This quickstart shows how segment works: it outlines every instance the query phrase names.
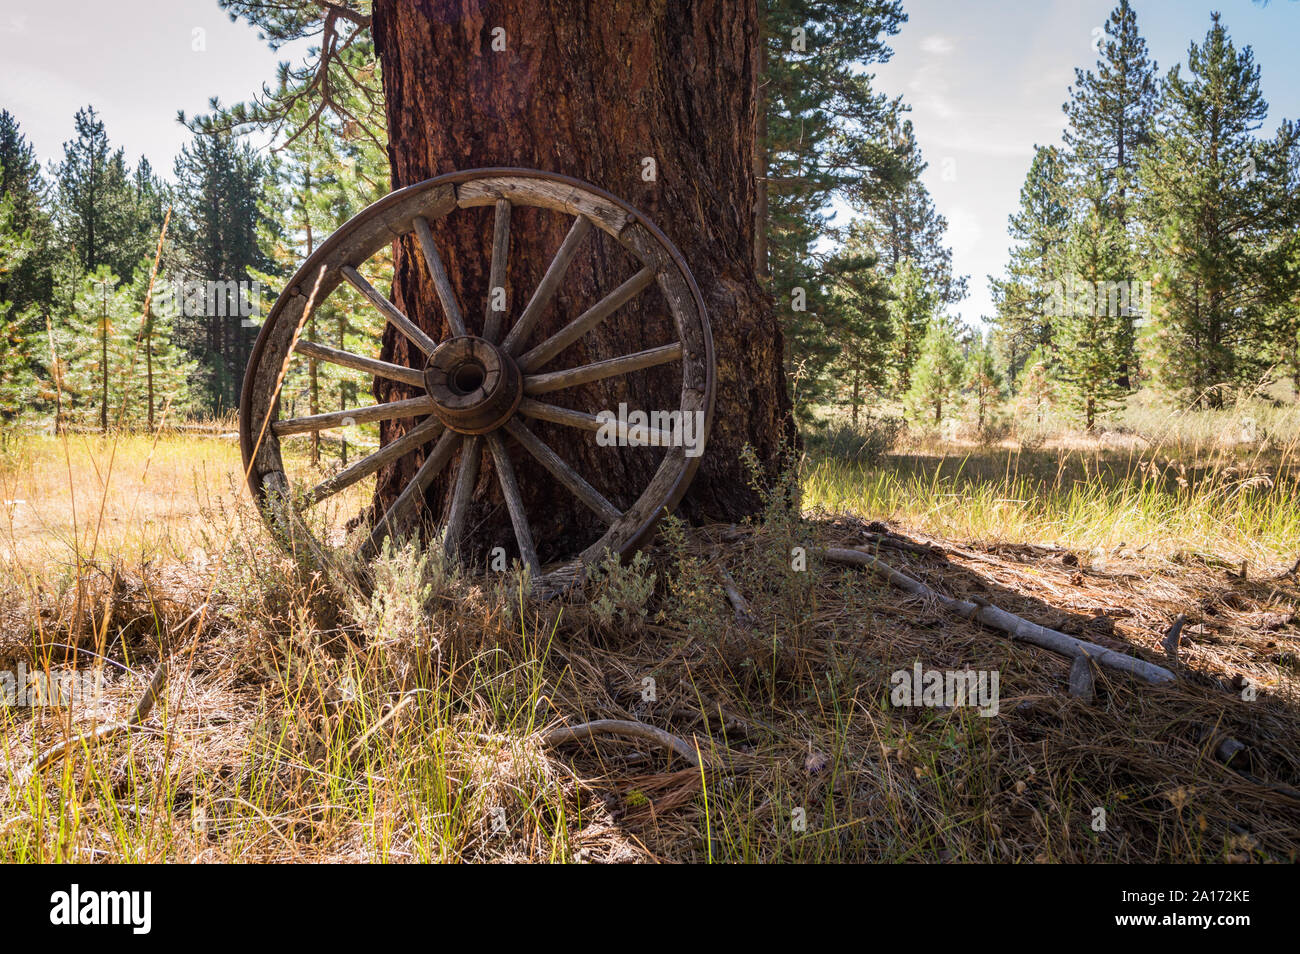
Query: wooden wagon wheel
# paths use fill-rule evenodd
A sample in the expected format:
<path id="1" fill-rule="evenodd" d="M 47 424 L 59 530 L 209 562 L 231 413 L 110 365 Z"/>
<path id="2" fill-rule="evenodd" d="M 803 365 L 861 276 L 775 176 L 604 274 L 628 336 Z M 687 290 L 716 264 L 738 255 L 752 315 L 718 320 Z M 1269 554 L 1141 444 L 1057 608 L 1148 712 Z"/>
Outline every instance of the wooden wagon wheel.
<path id="1" fill-rule="evenodd" d="M 351 219 L 311 254 L 278 298 L 256 340 L 245 378 L 240 411 L 241 446 L 251 491 L 280 542 L 328 560 L 329 547 L 309 531 L 303 512 L 411 453 L 424 453 L 423 461 L 383 516 L 364 534 L 357 551 L 363 561 L 375 555 L 385 538 L 405 534 L 420 515 L 426 490 L 462 448 L 439 540 L 449 559 L 460 553 L 483 441 L 492 457 L 520 556 L 535 579 L 558 586 L 607 550 L 624 556 L 643 543 L 659 518 L 680 502 L 698 466 L 711 421 L 715 369 L 712 339 L 702 297 L 681 255 L 664 234 L 629 205 L 602 190 L 572 178 L 532 170 L 499 168 L 452 173 L 395 191 Z M 537 421 L 581 429 L 595 437 L 603 422 L 596 415 L 547 403 L 552 391 L 637 373 L 668 363 L 681 366 L 680 411 L 701 424 L 689 451 L 678 433 L 612 424 L 622 442 L 668 446 L 662 462 L 634 502 L 624 510 L 614 505 L 534 433 Z M 604 534 L 580 552 L 542 568 L 511 455 L 529 454 L 604 523 Z M 304 311 L 314 291 L 314 308 L 346 281 L 410 342 L 423 367 L 408 367 L 301 339 Z M 328 362 L 419 389 L 415 398 L 302 417 L 280 418 L 280 386 L 293 360 Z M 495 208 L 488 302 L 477 334 L 457 302 L 428 223 L 477 205 Z M 405 417 L 416 421 L 406 433 L 309 488 L 292 488 L 281 454 L 281 437 Z M 537 341 L 537 321 L 555 298 L 569 264 L 595 226 L 621 244 L 641 266 L 632 276 L 548 337 Z M 574 367 L 556 367 L 556 356 L 653 284 L 671 309 L 676 341 Z M 357 268 L 396 239 L 412 233 L 417 240 L 451 336 L 436 342 L 363 277 Z M 566 237 L 513 323 L 490 293 L 506 284 L 512 207 L 530 206 L 573 217 Z"/>

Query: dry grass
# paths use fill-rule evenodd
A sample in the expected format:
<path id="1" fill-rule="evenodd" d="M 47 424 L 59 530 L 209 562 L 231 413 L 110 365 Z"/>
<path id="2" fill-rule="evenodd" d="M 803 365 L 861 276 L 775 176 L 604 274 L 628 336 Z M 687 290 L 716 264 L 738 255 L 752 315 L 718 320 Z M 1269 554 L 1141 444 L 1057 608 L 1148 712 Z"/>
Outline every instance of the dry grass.
<path id="1" fill-rule="evenodd" d="M 833 508 L 800 516 L 773 498 L 766 517 L 750 527 L 685 529 L 669 523 L 647 561 L 604 569 L 584 592 L 558 604 L 522 600 L 512 578 L 467 579 L 408 549 L 383 557 L 373 599 L 345 598 L 273 548 L 239 489 L 237 450 L 227 442 L 181 437 L 121 438 L 106 497 L 102 482 L 105 446 L 88 439 L 23 441 L 0 471 L 6 497 L 38 501 L 9 524 L 0 623 L 0 669 L 110 659 L 111 685 L 93 707 L 0 709 L 0 752 L 11 770 L 75 731 L 126 714 L 143 691 L 163 651 L 174 660 L 167 701 L 137 734 L 57 762 L 36 778 L 5 783 L 0 860 L 337 861 L 849 861 L 1294 861 L 1300 839 L 1297 584 L 1282 558 L 1293 553 L 1294 513 L 1214 536 L 1197 525 L 1123 516 L 1134 498 L 1095 492 L 1092 518 L 1111 527 L 1087 538 L 1087 505 L 1063 512 L 1052 497 L 960 526 L 960 502 L 987 485 L 992 505 L 1009 485 L 994 478 L 1005 462 L 994 450 L 964 464 L 967 485 L 941 467 L 937 493 L 898 497 L 887 507 L 874 489 L 832 502 L 818 465 L 807 473 L 807 496 Z M 888 561 L 955 595 L 978 595 L 1041 623 L 1160 660 L 1159 640 L 1176 613 L 1188 614 L 1182 680 L 1166 689 L 1103 676 L 1091 707 L 1066 694 L 1067 661 L 950 616 L 851 569 L 821 565 L 818 547 L 861 544 L 880 517 L 917 538 L 938 539 L 942 554 L 885 551 Z M 890 705 L 890 674 L 920 661 L 928 668 L 996 670 L 1001 674 L 1000 714 Z M 640 719 L 696 743 L 709 764 L 703 771 L 644 743 L 607 738 L 552 751 L 538 741 L 540 727 L 600 718 Z M 751 603 L 752 620 L 737 618 L 717 585 L 720 560 Z M 890 473 L 901 488 L 932 463 L 898 457 L 860 474 Z M 1230 769 L 1212 755 L 1224 735 L 1247 744 Z M 74 535 L 67 500 L 57 485 L 69 485 L 79 513 Z M 1182 489 L 1150 481 L 1153 502 Z M 792 548 L 806 548 L 807 570 L 792 569 Z M 1091 826 L 1097 807 L 1107 810 L 1106 831 Z M 1253 561 L 1238 578 L 1243 547 Z"/>

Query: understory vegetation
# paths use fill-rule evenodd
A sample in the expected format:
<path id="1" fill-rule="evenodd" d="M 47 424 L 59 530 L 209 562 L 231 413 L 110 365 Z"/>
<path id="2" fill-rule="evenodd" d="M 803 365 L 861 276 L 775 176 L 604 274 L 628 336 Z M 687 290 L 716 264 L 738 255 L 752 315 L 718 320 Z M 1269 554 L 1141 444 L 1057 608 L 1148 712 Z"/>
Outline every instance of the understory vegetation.
<path id="1" fill-rule="evenodd" d="M 389 549 L 377 564 L 371 596 L 306 568 L 276 547 L 244 494 L 234 442 L 197 434 L 35 437 L 8 446 L 0 476 L 5 515 L 0 670 L 103 670 L 104 691 L 87 705 L 0 709 L 5 774 L 0 850 L 3 861 L 505 860 L 563 861 L 1295 861 L 1299 827 L 1300 647 L 1295 617 L 1300 524 L 1289 431 L 1249 448 L 1213 442 L 1195 426 L 1131 422 L 1107 440 L 1058 432 L 1032 448 L 871 433 L 809 434 L 801 474 L 803 507 L 776 491 L 763 518 L 746 525 L 693 528 L 668 520 L 653 548 L 625 565 L 607 560 L 580 590 L 546 602 L 521 593 L 518 574 L 467 575 L 412 547 Z M 825 546 L 863 546 L 946 595 L 982 599 L 1067 633 L 1165 664 L 1159 642 L 1178 613 L 1187 617 L 1177 683 L 1153 687 L 1101 669 L 1092 705 L 1068 695 L 1068 661 L 975 624 L 857 570 L 823 562 Z M 1000 672 L 1000 709 L 894 707 L 890 674 L 914 667 Z M 701 763 L 644 740 L 604 736 L 556 746 L 544 742 L 547 729 L 605 719 L 632 720 L 670 732 L 700 754 Z M 79 734 L 128 717 L 164 658 L 170 666 L 163 699 L 134 730 L 92 747 Z M 75 744 L 31 774 L 32 758 L 71 738 Z M 1247 746 L 1226 765 L 1215 754 L 1227 738 Z M 727 601 L 728 585 L 748 602 L 744 613 Z"/>

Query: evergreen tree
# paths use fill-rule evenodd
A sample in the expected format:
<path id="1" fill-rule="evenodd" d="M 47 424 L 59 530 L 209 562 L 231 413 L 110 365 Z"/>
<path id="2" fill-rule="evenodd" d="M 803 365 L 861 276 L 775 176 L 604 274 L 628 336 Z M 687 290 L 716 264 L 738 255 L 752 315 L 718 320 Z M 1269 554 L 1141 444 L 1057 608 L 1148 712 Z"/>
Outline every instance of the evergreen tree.
<path id="1" fill-rule="evenodd" d="M 1101 209 L 1093 206 L 1072 228 L 1062 258 L 1063 271 L 1062 306 L 1056 319 L 1059 375 L 1067 395 L 1089 432 L 1094 429 L 1098 415 L 1118 403 L 1128 391 L 1122 375 L 1129 355 L 1133 319 L 1136 309 L 1126 281 L 1121 295 L 1114 292 L 1114 282 L 1110 279 L 1126 256 L 1127 242 L 1119 222 L 1105 215 Z"/>
<path id="2" fill-rule="evenodd" d="M 928 165 L 922 158 L 910 121 L 890 125 L 889 135 L 904 169 L 901 184 L 892 189 L 870 180 L 861 180 L 846 189 L 847 199 L 859 214 L 849 226 L 849 235 L 866 247 L 875 248 L 884 267 L 891 275 L 904 260 L 917 264 L 942 304 L 956 304 L 966 296 L 967 278 L 953 274 L 951 251 L 946 244 L 947 220 L 936 211 L 932 198 L 920 177 Z"/>
<path id="3" fill-rule="evenodd" d="M 829 251 L 839 236 L 828 211 L 833 200 L 861 182 L 882 189 L 902 189 L 910 175 L 905 156 L 887 134 L 902 104 L 875 91 L 864 66 L 888 60 L 892 52 L 886 42 L 906 19 L 899 0 L 763 0 L 763 109 L 759 117 L 757 171 L 759 182 L 756 263 L 758 274 L 770 277 L 769 287 L 785 320 L 787 366 L 796 378 L 801 406 L 825 399 L 831 389 L 830 366 L 840 353 L 832 332 L 842 318 L 834 313 L 834 291 L 845 283 L 870 282 L 869 276 L 853 276 L 853 270 L 873 268 L 876 256 Z"/>
<path id="4" fill-rule="evenodd" d="M 1132 281 L 1143 271 L 1137 253 L 1137 236 L 1131 208 L 1141 152 L 1150 141 L 1156 104 L 1156 64 L 1148 59 L 1146 43 L 1137 30 L 1136 15 L 1128 0 L 1121 0 L 1105 25 L 1106 41 L 1102 44 L 1096 73 L 1076 69 L 1076 81 L 1063 108 L 1069 120 L 1064 135 L 1069 157 L 1070 175 L 1076 195 L 1103 220 L 1102 226 L 1109 232 L 1113 221 L 1123 242 L 1106 281 Z M 1117 370 L 1119 387 L 1129 388 L 1134 363 L 1132 323 L 1130 319 L 1118 344 L 1124 351 Z"/>
<path id="5" fill-rule="evenodd" d="M 0 439 L 5 436 L 27 407 L 33 383 L 32 368 L 34 361 L 31 353 L 32 339 L 27 329 L 36 306 L 30 304 L 27 311 L 20 311 L 15 303 L 0 297 Z M 6 280 L 20 271 L 25 261 L 33 254 L 34 246 L 28 231 L 19 231 L 15 224 L 15 198 L 6 193 L 0 193 L 0 290 L 10 283 Z M 0 166 L 0 178 L 5 173 Z"/>
<path id="6" fill-rule="evenodd" d="M 1217 13 L 1202 44 L 1189 47 L 1186 75 L 1175 65 L 1162 84 L 1161 119 L 1150 153 L 1142 165 L 1143 213 L 1153 245 L 1154 315 L 1146 344 L 1158 378 L 1165 387 L 1218 407 L 1225 400 L 1220 386 L 1256 383 L 1268 367 L 1284 358 L 1285 347 L 1277 323 L 1277 273 L 1285 267 L 1286 243 L 1278 234 L 1295 233 L 1294 200 L 1286 197 L 1289 157 L 1295 153 L 1296 126 L 1284 123 L 1275 140 L 1262 142 L 1254 136 L 1267 112 L 1251 48 L 1236 49 Z"/>
<path id="7" fill-rule="evenodd" d="M 1057 386 L 1050 372 L 1048 357 L 1040 350 L 1036 350 L 1029 355 L 1025 361 L 1019 377 L 1015 384 L 1015 408 L 1018 420 L 1022 422 L 1032 418 L 1035 424 L 1042 425 L 1048 412 L 1057 400 Z"/>
<path id="8" fill-rule="evenodd" d="M 268 217 L 260 237 L 270 269 L 289 274 L 329 234 L 387 191 L 388 167 L 386 154 L 367 138 L 351 136 L 328 122 L 285 145 L 273 170 L 274 207 L 266 209 Z M 383 331 L 383 320 L 351 287 L 339 289 L 314 310 L 304 331 L 305 338 L 345 350 L 370 352 Z M 328 363 L 307 361 L 292 370 L 283 390 L 290 402 L 306 399 L 306 413 L 356 406 L 358 395 L 365 394 L 370 385 L 366 374 Z M 373 276 L 381 285 L 391 280 L 391 264 L 385 254 L 371 259 L 369 267 L 384 273 Z M 275 273 L 252 270 L 253 276 L 270 285 L 276 281 Z M 321 434 L 313 433 L 311 440 L 313 462 L 319 459 Z M 346 431 L 341 454 L 347 459 Z"/>
<path id="9" fill-rule="evenodd" d="M 176 242 L 184 259 L 184 278 L 206 289 L 198 315 L 188 306 L 177 320 L 177 330 L 192 355 L 199 360 L 201 385 L 208 408 L 219 413 L 237 406 L 242 379 L 255 331 L 243 323 L 246 296 L 256 271 L 266 271 L 271 264 L 262 249 L 261 238 L 269 220 L 263 200 L 269 174 L 268 163 L 247 144 L 226 131 L 198 134 L 176 160 L 177 197 Z"/>
<path id="10" fill-rule="evenodd" d="M 937 426 L 943 419 L 945 410 L 950 409 L 957 403 L 963 380 L 965 361 L 953 321 L 945 315 L 939 315 L 931 322 L 922 343 L 920 355 L 912 374 L 910 387 L 905 397 L 905 403 L 909 416 L 919 422 L 930 422 Z"/>
<path id="11" fill-rule="evenodd" d="M 82 275 L 107 265 L 117 275 L 131 275 L 147 248 L 147 241 L 141 241 L 142 231 L 136 219 L 137 204 L 136 191 L 121 148 L 113 151 L 103 123 L 92 106 L 78 111 L 75 118 L 75 137 L 64 144 L 64 158 L 56 168 L 56 218 L 62 245 Z"/>
<path id="12" fill-rule="evenodd" d="M 889 286 L 891 297 L 888 306 L 890 332 L 889 337 L 893 346 L 886 363 L 890 383 L 895 393 L 901 395 L 908 391 L 912 382 L 912 371 L 920 356 L 924 340 L 936 314 L 939 296 L 930 287 L 921 268 L 910 259 L 902 259 L 895 268 Z"/>
<path id="13" fill-rule="evenodd" d="M 965 386 L 975 410 L 977 427 L 982 434 L 991 421 L 993 412 L 1002 396 L 1002 378 L 998 371 L 991 334 L 986 333 L 981 336 L 966 365 Z"/>
<path id="14" fill-rule="evenodd" d="M 1061 280 L 1058 260 L 1071 220 L 1071 209 L 1066 187 L 1066 166 L 1060 151 L 1054 146 L 1036 146 L 1035 155 L 1021 190 L 1019 210 L 1009 217 L 1008 232 L 1014 243 L 1004 278 L 989 278 L 997 310 L 996 337 L 1008 375 L 1014 379 L 1023 367 L 1027 356 L 1037 348 L 1050 356 L 1055 354 L 1054 323 L 1051 311 L 1054 286 Z"/>
<path id="15" fill-rule="evenodd" d="M 877 270 L 874 254 L 849 241 L 846 254 L 859 254 L 861 266 L 847 271 L 833 292 L 832 309 L 836 319 L 830 330 L 830 338 L 839 350 L 831 369 L 837 380 L 842 382 L 841 397 L 847 396 L 853 426 L 858 425 L 862 407 L 870 395 L 883 389 L 888 380 L 888 358 L 893 345 L 891 319 L 888 305 L 890 294 L 887 284 Z"/>
<path id="16" fill-rule="evenodd" d="M 49 217 L 45 210 L 47 189 L 33 148 L 20 131 L 18 121 L 7 111 L 0 111 L 0 196 L 8 205 L 2 232 L 21 242 L 24 250 L 22 256 L 11 256 L 0 274 L 0 301 L 9 302 L 5 320 L 13 322 L 17 313 L 27 311 L 39 317 L 42 308 L 48 307 L 52 294 L 52 238 Z M 23 327 L 23 334 L 36 333 L 36 327 Z"/>

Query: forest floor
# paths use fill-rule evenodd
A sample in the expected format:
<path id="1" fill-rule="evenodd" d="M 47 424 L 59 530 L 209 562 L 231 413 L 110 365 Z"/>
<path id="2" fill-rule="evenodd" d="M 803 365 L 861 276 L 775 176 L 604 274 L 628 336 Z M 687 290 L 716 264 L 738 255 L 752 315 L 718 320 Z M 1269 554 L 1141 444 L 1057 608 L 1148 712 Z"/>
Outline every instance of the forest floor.
<path id="1" fill-rule="evenodd" d="M 1291 446 L 1276 426 L 1252 443 L 1121 431 L 1023 444 L 917 440 L 871 454 L 813 438 L 801 472 L 802 510 L 790 510 L 779 493 L 753 524 L 688 529 L 669 522 L 645 558 L 600 570 L 582 592 L 547 602 L 521 599 L 512 579 L 466 579 L 407 549 L 377 563 L 375 596 L 362 599 L 300 569 L 272 545 L 243 491 L 235 443 L 187 434 L 19 438 L 0 456 L 0 673 L 106 660 L 104 690 L 84 706 L 0 708 L 0 861 L 1228 861 L 1295 861 L 1300 850 L 1300 505 Z M 1178 680 L 1158 687 L 1100 668 L 1093 702 L 1069 695 L 1069 660 L 984 627 L 857 569 L 824 561 L 825 547 L 862 547 L 944 594 L 983 600 L 1057 630 L 1175 669 Z M 967 706 L 901 706 L 890 701 L 894 673 L 924 669 L 998 674 L 997 714 Z M 165 698 L 136 727 L 94 747 L 79 741 L 33 773 L 32 760 L 92 727 L 127 718 L 167 655 Z M 603 719 L 639 721 L 685 741 L 685 755 L 644 739 L 607 736 L 555 745 L 545 729 Z M 1160 643 L 1179 614 L 1187 618 L 1174 662 Z M 728 585 L 749 603 L 742 614 L 726 598 Z"/>

